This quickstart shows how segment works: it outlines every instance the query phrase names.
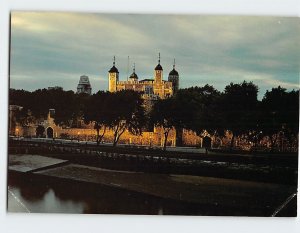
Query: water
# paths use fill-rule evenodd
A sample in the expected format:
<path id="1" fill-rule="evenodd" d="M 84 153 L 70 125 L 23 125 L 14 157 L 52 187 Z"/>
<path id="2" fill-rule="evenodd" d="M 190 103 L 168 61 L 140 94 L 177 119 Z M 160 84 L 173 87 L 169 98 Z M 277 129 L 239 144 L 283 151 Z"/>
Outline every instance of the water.
<path id="1" fill-rule="evenodd" d="M 77 202 L 70 200 L 62 200 L 58 197 L 56 195 L 53 189 L 50 188 L 44 195 L 39 198 L 34 200 L 26 199 L 21 193 L 23 190 L 18 187 L 9 187 L 8 192 L 8 212 L 27 212 L 29 213 L 34 212 L 57 213 L 83 213 L 85 203 L 81 201 Z"/>
<path id="2" fill-rule="evenodd" d="M 161 215 L 165 214 L 178 215 L 199 215 L 203 214 L 203 210 L 194 204 L 163 199 L 144 194 L 139 194 L 113 188 L 105 187 L 94 187 L 90 185 L 81 183 L 57 182 L 43 182 L 31 178 L 17 177 L 10 176 L 8 182 L 8 212 L 43 213 L 48 213 L 101 214 L 140 214 Z"/>
<path id="3" fill-rule="evenodd" d="M 224 202 L 209 204 L 199 204 L 167 199 L 156 197 L 142 193 L 131 192 L 115 187 L 100 186 L 76 181 L 56 179 L 51 180 L 49 177 L 39 177 L 29 174 L 13 175 L 9 173 L 8 186 L 8 212 L 39 213 L 61 213 L 84 214 L 132 214 L 155 215 L 195 215 L 218 216 L 270 216 L 279 204 L 288 197 L 290 191 L 289 187 L 282 186 L 282 188 L 287 188 L 286 192 L 280 193 L 273 193 L 271 198 L 276 198 L 272 207 L 264 205 L 270 201 L 257 199 L 259 205 L 255 206 L 236 205 L 230 202 Z M 296 216 L 297 205 L 295 197 L 292 201 L 280 216 Z M 254 194 L 253 198 L 257 198 L 259 194 Z M 246 195 L 241 188 L 241 195 Z M 210 196 L 207 196 L 208 203 Z"/>

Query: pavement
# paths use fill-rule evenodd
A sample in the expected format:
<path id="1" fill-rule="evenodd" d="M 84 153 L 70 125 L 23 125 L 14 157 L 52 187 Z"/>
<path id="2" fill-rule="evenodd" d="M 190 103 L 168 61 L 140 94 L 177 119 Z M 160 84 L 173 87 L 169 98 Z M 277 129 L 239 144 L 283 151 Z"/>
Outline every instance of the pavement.
<path id="1" fill-rule="evenodd" d="M 61 165 L 67 162 L 67 160 L 64 160 L 53 158 L 43 156 L 35 155 L 29 155 L 25 154 L 27 155 L 9 155 L 8 165 L 8 169 L 12 171 L 25 172 L 32 172 L 37 170 L 44 169 L 55 166 Z"/>

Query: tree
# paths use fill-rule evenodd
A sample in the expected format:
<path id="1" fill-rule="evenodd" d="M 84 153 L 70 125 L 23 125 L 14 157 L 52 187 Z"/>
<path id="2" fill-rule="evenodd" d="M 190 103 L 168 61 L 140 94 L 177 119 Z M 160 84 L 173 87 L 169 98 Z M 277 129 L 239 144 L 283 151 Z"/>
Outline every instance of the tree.
<path id="1" fill-rule="evenodd" d="M 31 111 L 27 109 L 23 108 L 22 109 L 18 111 L 17 110 L 15 114 L 16 120 L 16 121 L 22 125 L 23 126 L 27 126 L 35 123 L 36 121 L 35 117 L 33 116 Z"/>
<path id="2" fill-rule="evenodd" d="M 219 101 L 221 93 L 208 84 L 203 87 L 193 87 L 179 90 L 174 97 L 175 101 L 174 106 L 176 106 L 176 111 L 174 111 L 174 123 L 175 129 L 179 127 L 192 130 L 200 136 L 204 130 L 214 135 L 223 133 L 222 120 L 218 106 Z"/>
<path id="3" fill-rule="evenodd" d="M 72 126 L 73 122 L 80 116 L 82 105 L 80 104 L 85 97 L 80 95 L 75 95 L 73 91 L 65 91 L 61 88 L 56 89 L 39 89 L 35 91 L 31 92 L 26 91 L 22 90 L 18 90 L 10 89 L 10 104 L 19 105 L 23 107 L 24 113 L 30 110 L 31 114 L 37 119 L 44 119 L 47 115 L 50 109 L 55 109 L 55 123 L 64 126 Z"/>
<path id="4" fill-rule="evenodd" d="M 73 91 L 65 91 L 62 89 L 49 89 L 51 90 L 46 90 L 45 93 L 48 96 L 44 99 L 46 100 L 46 104 L 48 104 L 48 109 L 52 109 L 51 108 L 55 109 L 55 117 L 54 119 L 55 123 L 60 125 L 65 126 L 71 127 L 74 122 L 75 121 L 80 117 L 81 117 L 80 113 L 81 113 L 79 97 L 77 97 Z"/>
<path id="5" fill-rule="evenodd" d="M 214 86 L 206 85 L 203 87 L 196 88 L 198 96 L 198 104 L 196 105 L 197 109 L 196 110 L 194 119 L 192 122 L 193 124 L 192 129 L 200 135 L 205 129 L 208 133 L 212 135 L 219 134 L 223 135 L 224 129 L 222 123 L 222 118 L 219 107 L 220 101 L 221 93 L 214 88 Z"/>
<path id="6" fill-rule="evenodd" d="M 146 123 L 145 111 L 143 105 L 143 101 L 139 93 L 131 90 L 125 90 L 111 93 L 108 103 L 109 105 L 108 110 L 108 116 L 110 128 L 112 128 L 114 132 L 114 137 L 113 146 L 116 146 L 122 134 L 127 130 L 131 133 L 135 135 L 141 135 L 143 127 Z"/>
<path id="7" fill-rule="evenodd" d="M 222 124 L 225 129 L 230 130 L 232 134 L 231 143 L 231 149 L 234 144 L 235 137 L 243 134 L 247 134 L 251 131 L 257 129 L 257 109 L 258 101 L 257 99 L 258 87 L 251 82 L 244 82 L 240 84 L 235 84 L 231 83 L 226 86 L 220 102 L 218 106 L 220 111 L 222 115 Z"/>
<path id="8" fill-rule="evenodd" d="M 108 92 L 99 91 L 99 92 L 89 97 L 86 102 L 84 110 L 84 119 L 85 123 L 89 123 L 93 122 L 94 124 L 94 128 L 96 131 L 97 136 L 96 139 L 97 145 L 99 145 L 103 138 L 105 134 L 106 130 L 106 128 L 111 126 L 111 121 L 109 111 L 111 111 L 111 106 L 109 106 L 110 102 L 109 99 L 113 96 Z M 103 129 L 103 131 L 101 135 L 100 134 L 100 130 Z"/>
<path id="9" fill-rule="evenodd" d="M 36 129 L 36 136 L 39 137 L 43 137 L 45 132 L 45 128 L 43 126 L 39 125 L 38 125 Z"/>
<path id="10" fill-rule="evenodd" d="M 176 93 L 172 98 L 174 100 L 170 100 L 168 101 L 172 101 L 172 109 L 168 109 L 168 112 L 172 110 L 172 127 L 174 127 L 176 131 L 176 145 L 178 146 L 182 145 L 182 131 L 185 127 L 185 129 L 190 129 L 194 130 L 194 126 L 195 118 L 198 107 L 199 100 L 199 96 L 195 88 L 191 88 L 183 89 L 179 89 Z M 159 102 L 157 107 L 163 108 L 161 107 L 163 106 L 159 106 Z M 168 121 L 171 121 L 171 119 L 168 119 Z M 159 110 L 162 111 L 164 110 Z"/>
<path id="11" fill-rule="evenodd" d="M 260 105 L 260 111 L 259 126 L 262 132 L 262 134 L 268 137 L 271 144 L 271 150 L 273 151 L 276 144 L 280 135 L 285 135 L 290 142 L 291 142 L 293 138 L 297 137 L 299 124 L 299 91 L 295 91 L 287 92 L 286 89 L 282 88 L 279 85 L 278 87 L 266 92 L 264 96 Z"/>
<path id="12" fill-rule="evenodd" d="M 31 92 L 23 90 L 10 89 L 9 92 L 9 104 L 12 105 L 17 105 L 21 106 L 25 109 L 30 109 L 28 108 L 32 105 L 31 100 Z"/>
<path id="13" fill-rule="evenodd" d="M 160 127 L 163 129 L 164 139 L 163 148 L 164 152 L 166 149 L 167 141 L 170 131 L 175 127 L 173 126 L 178 125 L 177 119 L 173 116 L 176 114 L 177 109 L 175 103 L 175 99 L 173 98 L 168 98 L 166 99 L 160 99 L 155 103 L 151 112 L 151 118 L 154 124 L 155 125 Z"/>

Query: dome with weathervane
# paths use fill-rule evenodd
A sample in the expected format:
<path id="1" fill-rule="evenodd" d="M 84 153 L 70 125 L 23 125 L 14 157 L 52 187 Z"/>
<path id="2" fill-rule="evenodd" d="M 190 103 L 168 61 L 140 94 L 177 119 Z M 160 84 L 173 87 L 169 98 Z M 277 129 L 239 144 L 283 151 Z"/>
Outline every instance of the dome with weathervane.
<path id="1" fill-rule="evenodd" d="M 133 73 L 131 74 L 129 78 L 132 80 L 137 80 L 138 78 L 137 74 L 135 72 L 135 62 L 133 68 Z"/>
<path id="2" fill-rule="evenodd" d="M 161 65 L 160 64 L 160 52 L 159 55 L 158 64 L 155 68 L 156 72 L 158 70 L 162 71 L 163 69 Z"/>
<path id="3" fill-rule="evenodd" d="M 118 69 L 115 67 L 115 55 L 114 57 L 113 66 L 109 71 L 109 73 L 119 73 Z"/>
<path id="4" fill-rule="evenodd" d="M 132 73 L 129 78 L 132 79 L 138 79 L 138 77 L 136 73 Z"/>
<path id="5" fill-rule="evenodd" d="M 177 71 L 176 71 L 174 67 L 170 72 L 169 75 L 176 76 L 178 76 L 179 75 Z"/>
<path id="6" fill-rule="evenodd" d="M 119 73 L 118 69 L 115 67 L 115 64 L 109 71 L 109 73 Z"/>
<path id="7" fill-rule="evenodd" d="M 155 70 L 163 70 L 162 66 L 159 64 L 155 67 Z"/>

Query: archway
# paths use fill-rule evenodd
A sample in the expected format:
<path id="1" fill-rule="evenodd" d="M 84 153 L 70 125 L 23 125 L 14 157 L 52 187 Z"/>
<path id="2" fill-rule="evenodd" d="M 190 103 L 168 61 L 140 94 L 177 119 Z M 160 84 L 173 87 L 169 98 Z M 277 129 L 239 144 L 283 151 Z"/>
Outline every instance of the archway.
<path id="1" fill-rule="evenodd" d="M 48 127 L 47 130 L 47 138 L 53 138 L 53 133 L 54 133 L 52 128 L 50 127 Z"/>
<path id="2" fill-rule="evenodd" d="M 205 153 L 207 154 L 209 149 L 211 149 L 212 143 L 212 139 L 210 137 L 206 136 L 203 138 L 202 146 L 205 148 Z"/>
<path id="3" fill-rule="evenodd" d="M 44 137 L 45 129 L 43 126 L 39 125 L 38 127 L 37 125 L 36 132 L 36 137 Z"/>

